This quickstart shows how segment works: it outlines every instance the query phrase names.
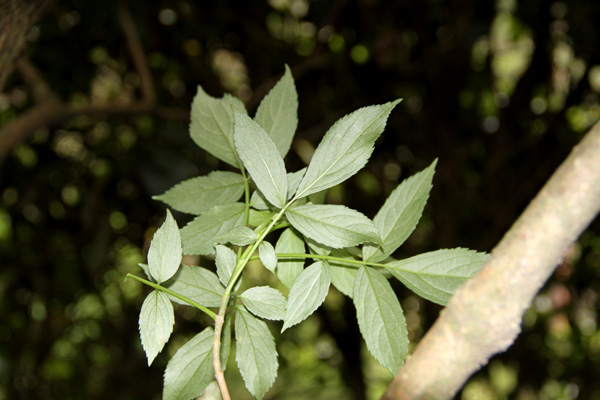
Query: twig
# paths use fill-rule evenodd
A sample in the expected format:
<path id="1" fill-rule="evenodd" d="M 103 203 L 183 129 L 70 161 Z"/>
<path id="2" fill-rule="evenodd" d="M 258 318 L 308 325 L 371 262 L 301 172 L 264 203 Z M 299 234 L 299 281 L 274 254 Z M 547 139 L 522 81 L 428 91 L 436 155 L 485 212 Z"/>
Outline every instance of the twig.
<path id="1" fill-rule="evenodd" d="M 533 298 L 564 256 L 570 246 L 600 211 L 600 123 L 598 121 L 574 149 L 494 250 L 489 260 L 481 271 L 457 291 L 446 308 L 398 373 L 382 399 L 450 399 L 463 385 L 470 375 L 486 363 L 494 354 L 506 350 L 513 342 L 519 333 L 523 314 L 530 305 Z"/>

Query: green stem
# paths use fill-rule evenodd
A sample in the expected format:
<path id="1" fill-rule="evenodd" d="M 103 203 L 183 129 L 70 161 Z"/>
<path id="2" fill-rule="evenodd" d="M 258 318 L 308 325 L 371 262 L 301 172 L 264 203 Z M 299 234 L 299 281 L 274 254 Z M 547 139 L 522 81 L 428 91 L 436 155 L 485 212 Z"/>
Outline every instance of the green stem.
<path id="1" fill-rule="evenodd" d="M 125 281 L 128 278 L 132 278 L 151 287 L 155 289 L 163 292 L 179 299 L 202 311 L 208 315 L 214 320 L 216 319 L 216 314 L 212 311 L 196 302 L 184 296 L 170 290 L 158 284 L 154 283 L 130 273 L 126 275 Z"/>

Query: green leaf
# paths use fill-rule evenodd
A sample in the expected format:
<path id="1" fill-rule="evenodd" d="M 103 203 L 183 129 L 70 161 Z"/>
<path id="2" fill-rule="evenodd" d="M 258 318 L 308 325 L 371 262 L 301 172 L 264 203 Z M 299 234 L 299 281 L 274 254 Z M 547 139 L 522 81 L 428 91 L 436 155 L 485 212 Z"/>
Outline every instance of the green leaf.
<path id="1" fill-rule="evenodd" d="M 353 289 L 354 285 L 355 277 L 357 273 L 357 269 L 352 267 L 344 266 L 337 266 L 333 264 L 330 264 L 331 270 L 331 276 L 332 284 L 335 288 L 348 297 L 353 298 Z"/>
<path id="2" fill-rule="evenodd" d="M 378 262 L 387 258 L 408 238 L 415 228 L 421 216 L 430 192 L 437 159 L 427 168 L 403 181 L 390 195 L 375 217 L 374 222 L 380 233 L 383 242 L 381 247 L 370 245 L 363 246 L 363 259 L 367 261 Z"/>
<path id="3" fill-rule="evenodd" d="M 251 312 L 259 317 L 271 320 L 283 320 L 286 310 L 286 298 L 277 290 L 267 286 L 261 287 L 253 287 L 243 292 L 240 297 L 245 307 Z"/>
<path id="4" fill-rule="evenodd" d="M 217 273 L 221 282 L 225 286 L 227 286 L 237 262 L 237 257 L 234 251 L 227 247 L 220 245 L 216 245 L 216 255 L 215 262 L 217 269 Z"/>
<path id="5" fill-rule="evenodd" d="M 234 114 L 235 121 L 234 130 L 234 142 L 239 155 L 257 187 L 269 202 L 277 207 L 282 208 L 285 204 L 287 200 L 287 180 L 285 166 L 282 158 L 272 139 L 268 135 L 260 126 L 246 115 L 236 111 Z"/>
<path id="6" fill-rule="evenodd" d="M 259 253 L 259 257 L 263 265 L 269 270 L 274 273 L 277 265 L 277 256 L 274 248 L 270 242 L 262 241 L 259 245 L 258 249 Z"/>
<path id="7" fill-rule="evenodd" d="M 374 142 L 384 130 L 387 118 L 394 107 L 401 100 L 398 100 L 381 105 L 376 105 L 362 108 L 338 120 L 328 131 L 315 151 L 312 158 L 307 171 L 296 193 L 297 198 L 303 197 L 331 187 L 349 178 L 364 166 L 372 153 Z"/>
<path id="8" fill-rule="evenodd" d="M 232 203 L 214 207 L 197 217 L 186 225 L 181 231 L 184 254 L 190 254 L 209 255 L 214 253 L 215 238 L 229 231 L 234 227 L 239 225 L 243 225 L 245 206 L 243 203 Z"/>
<path id="9" fill-rule="evenodd" d="M 158 283 L 165 281 L 172 277 L 178 269 L 182 258 L 182 246 L 180 233 L 176 223 L 169 210 L 167 210 L 167 215 L 164 223 L 155 233 L 151 242 L 148 254 L 148 266 L 150 273 Z"/>
<path id="10" fill-rule="evenodd" d="M 216 243 L 231 243 L 239 246 L 243 246 L 248 245 L 255 242 L 259 238 L 254 231 L 246 226 L 241 225 L 234 227 L 229 231 L 217 237 L 215 240 Z"/>
<path id="11" fill-rule="evenodd" d="M 290 208 L 286 212 L 286 216 L 289 222 L 299 231 L 305 236 L 327 246 L 334 248 L 341 248 L 353 246 L 365 242 L 381 242 L 378 231 L 371 220 L 359 212 L 340 205 L 321 205 L 307 204 Z"/>
<path id="12" fill-rule="evenodd" d="M 386 264 L 386 268 L 399 280 L 415 293 L 424 298 L 442 305 L 446 305 L 452 295 L 459 286 L 474 275 L 481 268 L 488 258 L 489 254 L 481 253 L 469 249 L 458 248 L 454 249 L 444 249 L 426 253 L 406 259 L 391 262 Z"/>
<path id="13" fill-rule="evenodd" d="M 331 247 L 321 244 L 310 238 L 305 238 L 305 241 L 308 246 L 310 253 L 319 255 L 326 256 L 330 254 L 332 250 Z"/>
<path id="14" fill-rule="evenodd" d="M 235 324 L 236 348 L 236 360 L 241 374 L 248 390 L 258 399 L 262 399 L 264 395 L 272 385 L 277 375 L 278 363 L 277 358 L 277 354 L 273 337 L 265 322 L 259 320 L 254 317 L 243 307 L 237 306 L 237 311 Z"/>
<path id="15" fill-rule="evenodd" d="M 244 182 L 243 178 L 240 174 L 226 171 L 214 171 L 206 176 L 201 176 L 186 180 L 174 186 L 161 195 L 153 196 L 153 199 L 161 201 L 167 204 L 174 209 L 181 212 L 197 215 L 215 206 L 235 202 L 240 198 L 244 191 Z"/>
<path id="16" fill-rule="evenodd" d="M 273 207 L 267 200 L 261 192 L 257 189 L 252 193 L 250 201 L 251 206 L 258 210 L 268 210 L 273 208 Z"/>
<path id="17" fill-rule="evenodd" d="M 269 134 L 276 146 L 281 156 L 285 157 L 291 145 L 296 130 L 297 124 L 298 97 L 291 72 L 286 64 L 284 75 L 279 81 L 263 99 L 260 104 L 256 112 L 255 121 Z"/>
<path id="18" fill-rule="evenodd" d="M 281 253 L 304 254 L 305 250 L 304 241 L 300 235 L 292 228 L 286 228 L 281 234 L 276 244 L 275 249 L 276 253 Z M 290 288 L 296 278 L 302 271 L 305 263 L 304 259 L 279 259 L 277 265 L 277 276 L 286 287 Z"/>
<path id="19" fill-rule="evenodd" d="M 258 211 L 251 209 L 250 208 L 250 213 L 249 224 L 254 227 L 260 226 L 264 223 L 268 222 L 273 216 L 273 212 L 267 211 Z"/>
<path id="20" fill-rule="evenodd" d="M 191 112 L 190 135 L 197 145 L 217 158 L 239 169 L 243 168 L 236 153 L 233 138 L 233 128 L 234 122 L 233 109 L 243 112 L 246 112 L 243 102 L 236 98 L 228 94 L 219 99 L 210 96 L 199 86 L 198 91 L 193 101 Z"/>
<path id="21" fill-rule="evenodd" d="M 191 339 L 179 349 L 177 351 L 168 363 L 165 372 L 164 377 L 163 400 L 189 400 L 195 398 L 201 394 L 212 380 L 214 376 L 214 372 L 212 366 L 212 352 L 213 332 L 212 328 L 206 328 Z"/>
<path id="22" fill-rule="evenodd" d="M 399 370 L 408 352 L 408 334 L 404 314 L 399 302 L 387 279 L 374 269 L 365 267 L 361 267 L 356 275 L 353 296 L 354 303 L 357 310 L 357 317 L 360 330 L 369 351 L 378 362 L 394 374 Z"/>
<path id="23" fill-rule="evenodd" d="M 295 193 L 306 172 L 307 168 L 305 167 L 298 171 L 290 173 L 287 174 L 288 187 L 287 198 L 290 200 Z"/>
<path id="24" fill-rule="evenodd" d="M 176 274 L 168 281 L 163 286 L 198 303 L 206 307 L 219 307 L 224 293 L 224 288 L 219 282 L 219 278 L 212 272 L 202 267 L 182 265 Z M 172 296 L 168 296 L 172 301 L 184 305 L 190 305 Z"/>
<path id="25" fill-rule="evenodd" d="M 139 329 L 142 345 L 146 354 L 149 366 L 151 365 L 154 359 L 163 348 L 172 333 L 174 322 L 174 312 L 173 307 L 167 295 L 161 291 L 154 290 L 147 296 L 142 305 L 139 317 Z"/>
<path id="26" fill-rule="evenodd" d="M 297 278 L 290 289 L 284 322 L 282 332 L 292 326 L 297 324 L 305 319 L 313 313 L 323 302 L 327 295 L 331 281 L 331 275 L 330 268 L 327 262 L 321 261 L 317 261 L 305 269 Z"/>

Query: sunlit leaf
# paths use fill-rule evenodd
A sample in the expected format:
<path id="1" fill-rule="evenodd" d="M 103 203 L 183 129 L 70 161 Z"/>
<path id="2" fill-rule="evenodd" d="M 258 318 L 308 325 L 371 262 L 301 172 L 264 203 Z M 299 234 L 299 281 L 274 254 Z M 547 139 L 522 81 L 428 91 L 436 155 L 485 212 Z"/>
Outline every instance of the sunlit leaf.
<path id="1" fill-rule="evenodd" d="M 142 345 L 146 354 L 149 366 L 150 365 L 169 339 L 173 329 L 174 321 L 174 312 L 173 307 L 167 295 L 160 291 L 154 290 L 148 294 L 142 305 L 139 317 L 139 329 Z"/>
<path id="2" fill-rule="evenodd" d="M 398 299 L 387 279 L 374 269 L 365 267 L 361 267 L 356 275 L 353 293 L 353 299 L 357 312 L 357 317 L 360 330 L 369 351 L 377 361 L 391 372 L 395 374 L 401 366 L 408 352 L 408 335 L 405 318 Z"/>
<path id="3" fill-rule="evenodd" d="M 277 354 L 273 337 L 265 322 L 259 320 L 253 316 L 243 307 L 237 306 L 237 311 L 235 324 L 236 348 L 236 360 L 241 374 L 248 390 L 258 399 L 262 399 L 264 395 L 272 385 L 277 375 L 278 363 L 277 358 Z"/>
<path id="4" fill-rule="evenodd" d="M 176 223 L 169 210 L 167 210 L 167 215 L 164 223 L 155 233 L 151 242 L 148 254 L 148 267 L 151 275 L 159 283 L 167 280 L 175 274 L 181 262 L 182 256 L 182 245 L 180 232 Z"/>
<path id="5" fill-rule="evenodd" d="M 267 286 L 263 286 L 261 287 L 253 287 L 243 292 L 240 297 L 244 305 L 250 312 L 262 318 L 273 320 L 283 320 L 286 309 L 286 298 L 277 290 Z"/>
<path id="6" fill-rule="evenodd" d="M 161 195 L 153 196 L 153 199 L 162 201 L 174 209 L 181 212 L 197 215 L 215 206 L 235 202 L 240 198 L 244 191 L 244 182 L 243 178 L 240 174 L 226 171 L 214 171 L 206 176 L 201 176 L 186 180 L 174 186 Z"/>
<path id="7" fill-rule="evenodd" d="M 398 279 L 418 295 L 433 302 L 443 305 L 447 304 L 452 295 L 459 286 L 474 275 L 483 265 L 490 255 L 481 253 L 469 249 L 458 248 L 454 249 L 444 249 L 426 253 L 406 259 L 391 262 L 386 264 L 386 268 Z"/>

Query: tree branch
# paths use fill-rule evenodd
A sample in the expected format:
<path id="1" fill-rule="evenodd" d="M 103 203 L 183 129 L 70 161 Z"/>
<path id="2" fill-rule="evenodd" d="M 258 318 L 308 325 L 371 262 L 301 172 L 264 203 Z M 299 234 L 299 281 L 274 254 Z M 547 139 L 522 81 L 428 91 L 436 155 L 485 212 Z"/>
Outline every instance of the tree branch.
<path id="1" fill-rule="evenodd" d="M 591 129 L 563 163 L 494 250 L 489 260 L 479 273 L 457 290 L 449 304 L 395 377 L 382 398 L 386 400 L 397 399 L 451 399 L 468 378 L 495 354 L 506 350 L 519 334 L 522 315 L 530 305 L 533 298 L 560 262 L 569 247 L 596 216 L 600 210 L 600 121 Z"/>

